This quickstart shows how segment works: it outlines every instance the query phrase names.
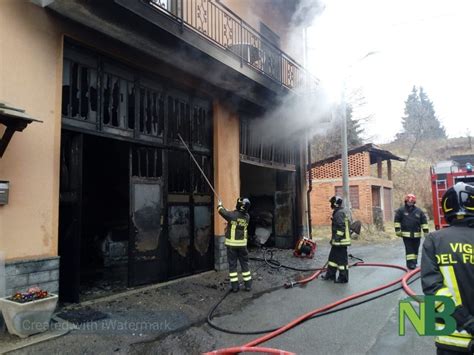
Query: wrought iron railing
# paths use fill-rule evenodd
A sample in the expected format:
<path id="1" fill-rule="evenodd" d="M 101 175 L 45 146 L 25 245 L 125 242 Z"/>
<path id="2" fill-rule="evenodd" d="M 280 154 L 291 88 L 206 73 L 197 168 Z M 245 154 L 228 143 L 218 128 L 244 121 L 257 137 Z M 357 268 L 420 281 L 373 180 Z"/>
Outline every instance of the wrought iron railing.
<path id="1" fill-rule="evenodd" d="M 294 89 L 302 87 L 311 89 L 317 85 L 317 80 L 313 77 L 300 65 L 228 8 L 217 0 L 145 0 L 155 9 L 162 11 L 172 17 L 183 26 L 198 33 L 212 42 L 219 47 L 228 51 L 231 55 L 235 55 L 241 59 L 241 65 L 245 64 L 290 89 Z"/>

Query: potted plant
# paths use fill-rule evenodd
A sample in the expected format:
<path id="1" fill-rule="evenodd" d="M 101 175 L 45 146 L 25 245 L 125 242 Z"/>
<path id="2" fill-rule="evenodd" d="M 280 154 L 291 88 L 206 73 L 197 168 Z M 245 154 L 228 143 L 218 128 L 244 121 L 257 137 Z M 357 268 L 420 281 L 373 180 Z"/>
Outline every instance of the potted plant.
<path id="1" fill-rule="evenodd" d="M 9 333 L 24 338 L 30 335 L 42 332 L 47 330 L 53 313 L 57 304 L 58 296 L 47 292 L 36 287 L 31 287 L 28 291 L 23 293 L 19 292 L 10 297 L 0 298 L 0 307 Z"/>

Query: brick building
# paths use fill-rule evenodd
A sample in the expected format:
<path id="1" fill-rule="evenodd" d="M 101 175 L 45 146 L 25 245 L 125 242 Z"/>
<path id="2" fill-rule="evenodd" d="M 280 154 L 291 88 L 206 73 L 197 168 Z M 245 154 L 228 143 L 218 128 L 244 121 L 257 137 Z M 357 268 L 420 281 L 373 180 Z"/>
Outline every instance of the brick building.
<path id="1" fill-rule="evenodd" d="M 403 161 L 403 159 L 370 143 L 353 149 L 348 152 L 350 196 L 353 218 L 369 224 L 374 223 L 376 218 L 383 217 L 383 221 L 389 221 L 393 219 L 393 189 L 391 160 Z M 342 196 L 342 171 L 341 154 L 313 163 L 311 167 L 312 186 L 311 197 L 311 208 L 312 224 L 318 226 L 330 224 L 331 210 L 328 201 L 335 194 Z M 383 161 L 387 161 L 385 170 Z"/>

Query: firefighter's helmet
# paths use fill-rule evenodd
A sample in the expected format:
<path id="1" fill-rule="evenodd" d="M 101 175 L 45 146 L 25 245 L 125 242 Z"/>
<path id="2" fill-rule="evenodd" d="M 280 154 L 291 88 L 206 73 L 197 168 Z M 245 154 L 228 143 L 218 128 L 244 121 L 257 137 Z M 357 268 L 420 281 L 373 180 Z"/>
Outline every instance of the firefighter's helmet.
<path id="1" fill-rule="evenodd" d="M 340 208 L 342 206 L 343 200 L 340 196 L 334 195 L 336 196 L 331 197 L 331 199 L 329 201 L 331 205 L 331 208 L 335 209 L 336 208 Z"/>
<path id="2" fill-rule="evenodd" d="M 415 204 L 416 202 L 416 196 L 413 194 L 408 194 L 405 196 L 405 200 L 404 200 L 406 204 Z"/>
<path id="3" fill-rule="evenodd" d="M 474 186 L 461 182 L 459 182 L 450 188 L 446 191 L 442 198 L 442 208 L 444 216 L 447 222 L 450 223 L 455 219 L 461 219 L 467 216 L 474 217 Z"/>
<path id="4" fill-rule="evenodd" d="M 236 206 L 236 210 L 243 212 L 248 212 L 249 209 L 251 204 L 249 199 L 240 197 L 240 198 L 237 199 Z"/>

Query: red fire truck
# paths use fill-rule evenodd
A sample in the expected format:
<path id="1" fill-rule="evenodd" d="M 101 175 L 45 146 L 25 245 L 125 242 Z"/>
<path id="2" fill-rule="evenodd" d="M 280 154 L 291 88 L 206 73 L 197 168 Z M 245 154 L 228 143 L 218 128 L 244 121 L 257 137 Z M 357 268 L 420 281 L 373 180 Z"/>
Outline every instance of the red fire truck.
<path id="1" fill-rule="evenodd" d="M 438 162 L 436 165 L 431 167 L 432 196 L 433 208 L 433 216 L 436 231 L 449 225 L 444 218 L 441 207 L 441 200 L 443 195 L 446 190 L 458 182 L 463 182 L 471 184 L 474 184 L 474 173 L 473 169 L 474 159 L 474 155 L 455 155 L 457 156 L 452 156 L 450 160 Z"/>

